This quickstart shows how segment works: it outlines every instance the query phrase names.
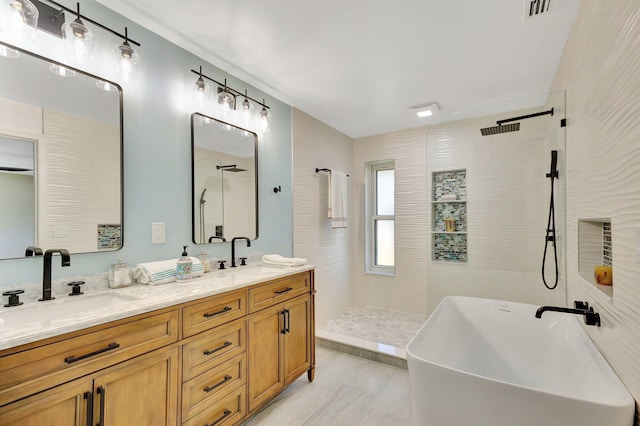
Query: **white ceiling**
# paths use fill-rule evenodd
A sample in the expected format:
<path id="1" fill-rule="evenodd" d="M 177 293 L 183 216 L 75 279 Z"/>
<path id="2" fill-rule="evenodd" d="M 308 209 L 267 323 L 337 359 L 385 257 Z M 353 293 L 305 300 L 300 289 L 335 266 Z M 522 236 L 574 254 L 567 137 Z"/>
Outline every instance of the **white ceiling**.
<path id="1" fill-rule="evenodd" d="M 267 93 L 311 115 L 353 138 L 383 133 L 443 121 L 508 110 L 508 103 L 523 107 L 514 101 L 543 95 L 548 92 L 581 0 L 555 0 L 546 14 L 523 22 L 524 0 L 228 0 L 135 0 L 97 0 L 101 3 Z M 420 119 L 409 114 L 408 107 L 437 101 L 442 113 L 438 118 Z"/>

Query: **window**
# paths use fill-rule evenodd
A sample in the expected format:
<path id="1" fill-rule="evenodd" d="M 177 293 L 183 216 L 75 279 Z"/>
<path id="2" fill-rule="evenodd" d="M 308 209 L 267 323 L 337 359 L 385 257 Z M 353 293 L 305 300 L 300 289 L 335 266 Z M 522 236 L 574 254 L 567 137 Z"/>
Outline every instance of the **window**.
<path id="1" fill-rule="evenodd" d="M 395 271 L 395 242 L 394 237 L 395 219 L 394 215 L 395 207 L 394 199 L 395 181 L 393 161 L 381 161 L 366 164 L 366 184 L 367 188 L 366 213 L 366 272 L 393 275 Z"/>

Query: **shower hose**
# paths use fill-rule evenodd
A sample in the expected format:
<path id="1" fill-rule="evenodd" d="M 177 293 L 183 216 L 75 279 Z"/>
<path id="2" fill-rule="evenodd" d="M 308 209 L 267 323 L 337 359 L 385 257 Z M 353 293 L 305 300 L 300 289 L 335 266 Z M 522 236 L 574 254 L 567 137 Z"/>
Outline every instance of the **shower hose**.
<path id="1" fill-rule="evenodd" d="M 552 290 L 558 286 L 559 274 L 556 241 L 555 213 L 554 206 L 554 180 L 558 177 L 558 173 L 556 169 L 557 151 L 552 151 L 552 161 L 551 172 L 546 176 L 551 178 L 550 200 L 548 221 L 546 231 L 544 252 L 542 262 L 542 277 L 544 285 L 547 289 Z M 549 243 L 552 243 L 554 256 L 555 272 L 555 281 L 553 285 L 549 285 L 546 280 L 545 273 L 547 251 Z"/>

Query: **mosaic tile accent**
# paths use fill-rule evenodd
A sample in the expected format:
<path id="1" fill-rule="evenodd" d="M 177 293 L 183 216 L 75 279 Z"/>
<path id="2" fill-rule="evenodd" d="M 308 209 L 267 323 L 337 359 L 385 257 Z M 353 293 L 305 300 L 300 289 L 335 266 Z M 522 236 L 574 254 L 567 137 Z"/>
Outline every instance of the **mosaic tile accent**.
<path id="1" fill-rule="evenodd" d="M 433 236 L 434 247 L 433 245 L 433 261 L 468 262 L 467 253 L 467 234 L 435 233 Z"/>
<path id="2" fill-rule="evenodd" d="M 605 266 L 612 266 L 612 245 L 611 222 L 602 222 L 602 245 L 603 255 L 602 264 Z"/>
<path id="3" fill-rule="evenodd" d="M 319 327 L 323 330 L 380 343 L 404 348 L 426 320 L 425 316 L 403 312 L 390 311 L 372 307 L 354 306 L 347 309 L 336 317 Z"/>
<path id="4" fill-rule="evenodd" d="M 433 201 L 440 201 L 441 197 L 444 195 L 454 194 L 458 196 L 458 200 L 466 200 L 466 169 L 461 170 L 438 172 L 433 172 Z"/>
<path id="5" fill-rule="evenodd" d="M 117 249 L 121 248 L 122 244 L 122 233 L 120 224 L 97 224 L 97 250 L 110 250 Z"/>
<path id="6" fill-rule="evenodd" d="M 432 251 L 433 260 L 438 261 L 461 262 L 467 262 L 467 234 L 440 233 L 446 231 L 445 220 L 450 217 L 456 220 L 455 232 L 467 232 L 466 179 L 466 169 L 458 170 L 433 172 L 432 225 L 432 240 L 433 244 Z M 456 200 L 443 200 L 442 197 L 456 195 Z"/>
<path id="7" fill-rule="evenodd" d="M 445 218 L 454 218 L 456 221 L 456 232 L 467 232 L 466 207 L 466 203 L 462 202 L 440 202 L 438 203 L 433 203 L 433 231 L 444 232 L 445 230 Z"/>

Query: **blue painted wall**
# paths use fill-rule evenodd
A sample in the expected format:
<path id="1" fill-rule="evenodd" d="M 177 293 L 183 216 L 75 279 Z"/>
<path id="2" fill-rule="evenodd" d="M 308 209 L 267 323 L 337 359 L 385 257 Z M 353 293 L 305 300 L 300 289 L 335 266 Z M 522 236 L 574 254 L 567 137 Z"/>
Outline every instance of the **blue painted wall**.
<path id="1" fill-rule="evenodd" d="M 190 70 L 203 65 L 203 73 L 221 81 L 226 77 L 230 86 L 238 90 L 248 89 L 249 95 L 257 99 L 265 98 L 271 109 L 271 132 L 259 135 L 259 236 L 250 249 L 241 248 L 242 253 L 277 253 L 287 256 L 292 255 L 292 178 L 291 107 L 263 93 L 175 45 L 91 0 L 82 1 L 82 14 L 121 32 L 128 26 L 130 37 L 143 45 L 139 49 L 141 57 L 140 66 L 134 78 L 128 84 L 115 79 L 111 74 L 114 47 L 123 41 L 108 33 L 92 26 L 95 41 L 94 62 L 84 70 L 122 84 L 124 95 L 124 246 L 122 251 L 73 255 L 70 267 L 64 269 L 54 262 L 53 279 L 105 272 L 120 256 L 133 267 L 135 263 L 179 257 L 183 245 L 191 245 L 190 254 L 196 255 L 202 247 L 212 258 L 230 257 L 230 243 L 211 244 L 193 247 L 191 241 L 191 169 L 190 114 L 197 111 L 213 116 L 220 115 L 216 108 L 198 107 L 193 98 L 193 87 L 196 77 Z M 0 260 L 0 287 L 9 288 L 21 283 L 41 281 L 42 275 L 42 259 Z M 61 40 L 38 31 L 36 44 L 22 47 L 66 64 Z M 152 222 L 164 222 L 166 226 L 166 244 L 151 244 L 151 226 Z M 282 192 L 274 195 L 273 186 L 282 186 Z M 0 34 L 0 39 L 7 41 L 4 34 Z"/>

